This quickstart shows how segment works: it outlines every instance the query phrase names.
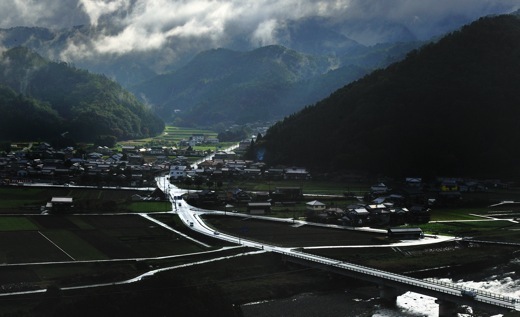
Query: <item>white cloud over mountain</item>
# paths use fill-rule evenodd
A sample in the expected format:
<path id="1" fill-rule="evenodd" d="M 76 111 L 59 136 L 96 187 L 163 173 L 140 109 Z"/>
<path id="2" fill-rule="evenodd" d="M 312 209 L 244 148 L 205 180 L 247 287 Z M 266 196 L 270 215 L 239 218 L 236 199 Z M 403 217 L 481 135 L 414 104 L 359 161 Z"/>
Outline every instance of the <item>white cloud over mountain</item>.
<path id="1" fill-rule="evenodd" d="M 71 40 L 68 49 L 63 52 L 61 58 L 66 59 L 73 55 L 122 54 L 163 49 L 169 54 L 195 47 L 208 48 L 226 46 L 226 43 L 239 37 L 245 42 L 255 46 L 278 43 L 276 28 L 285 21 L 314 16 L 326 17 L 339 25 L 345 21 L 354 23 L 365 21 L 370 22 L 383 20 L 392 23 L 398 23 L 412 30 L 418 38 L 428 37 L 437 29 L 441 33 L 446 19 L 456 16 L 461 16 L 471 20 L 483 15 L 498 13 L 507 13 L 520 8 L 518 0 L 326 0 L 319 1 L 301 0 L 99 0 L 3 0 L 0 4 L 0 27 L 5 28 L 16 26 L 39 26 L 53 28 L 64 28 L 82 24 L 89 24 L 96 28 L 95 36 L 87 41 Z M 362 43 L 371 44 L 378 41 L 377 31 L 355 30 L 342 30 L 344 34 Z"/>

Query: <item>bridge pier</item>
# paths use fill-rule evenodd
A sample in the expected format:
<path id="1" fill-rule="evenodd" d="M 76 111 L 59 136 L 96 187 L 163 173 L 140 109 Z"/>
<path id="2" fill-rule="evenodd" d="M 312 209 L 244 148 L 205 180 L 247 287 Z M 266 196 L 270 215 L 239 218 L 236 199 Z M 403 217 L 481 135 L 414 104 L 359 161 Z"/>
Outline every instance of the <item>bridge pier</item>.
<path id="1" fill-rule="evenodd" d="M 438 316 L 441 317 L 452 317 L 457 316 L 457 312 L 459 311 L 460 307 L 458 304 L 450 301 L 442 300 L 437 299 L 435 302 L 439 305 L 439 312 Z"/>
<path id="2" fill-rule="evenodd" d="M 398 296 L 402 294 L 402 292 L 400 292 L 396 289 L 395 288 L 384 285 L 378 285 L 379 292 L 379 296 L 382 301 L 383 305 L 387 306 L 388 307 L 395 307 L 396 305 L 396 301 Z"/>

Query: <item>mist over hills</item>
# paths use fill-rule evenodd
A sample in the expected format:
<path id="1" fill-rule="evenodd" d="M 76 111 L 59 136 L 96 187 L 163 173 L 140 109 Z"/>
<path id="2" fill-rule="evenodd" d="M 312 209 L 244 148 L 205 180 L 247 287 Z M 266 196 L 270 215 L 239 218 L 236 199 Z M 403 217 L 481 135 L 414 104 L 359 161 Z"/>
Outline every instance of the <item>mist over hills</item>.
<path id="1" fill-rule="evenodd" d="M 376 174 L 407 176 L 412 175 L 430 176 L 435 175 L 480 176 L 517 176 L 520 171 L 518 164 L 520 135 L 519 123 L 520 119 L 520 19 L 512 14 L 495 17 L 483 18 L 448 35 L 437 42 L 411 52 L 404 60 L 377 71 L 337 91 L 329 97 L 289 117 L 272 127 L 251 153 L 261 152 L 270 164 L 301 164 L 314 170 L 329 171 L 364 171 Z"/>
<path id="2" fill-rule="evenodd" d="M 468 21 L 475 12 L 464 14 L 447 13 L 440 24 L 424 20 L 410 22 L 380 15 L 386 5 L 380 2 L 350 3 L 349 18 L 340 18 L 330 11 L 329 15 L 306 15 L 290 18 L 274 17 L 259 24 L 256 30 L 241 24 L 233 28 L 233 22 L 225 25 L 226 34 L 220 34 L 212 40 L 206 37 L 167 35 L 161 26 L 159 34 L 151 34 L 146 38 L 138 39 L 142 34 L 131 23 L 145 23 L 138 20 L 129 20 L 128 12 L 116 12 L 101 16 L 93 23 L 64 28 L 14 27 L 0 30 L 0 47 L 10 48 L 24 46 L 53 61 L 66 61 L 69 65 L 112 78 L 128 89 L 166 121 L 177 125 L 213 127 L 220 130 L 231 124 L 263 120 L 277 120 L 329 96 L 332 92 L 378 68 L 384 67 L 403 58 L 407 52 L 425 43 L 417 40 L 460 26 Z M 368 10 L 373 16 L 354 15 L 355 10 Z M 167 26 L 182 33 L 182 28 Z"/>
<path id="3" fill-rule="evenodd" d="M 150 49 L 137 49 L 116 53 L 107 52 L 103 52 L 99 43 L 104 38 L 108 43 L 109 35 L 116 36 L 120 30 L 114 25 L 81 25 L 70 28 L 58 29 L 51 29 L 39 27 L 15 27 L 7 29 L 0 29 L 0 47 L 12 48 L 22 46 L 32 49 L 42 56 L 54 61 L 64 61 L 96 73 L 100 73 L 116 80 L 124 86 L 131 86 L 150 79 L 155 76 L 175 71 L 191 62 L 194 56 L 202 52 L 219 48 L 245 52 L 254 50 L 265 46 L 280 45 L 305 54 L 335 58 L 341 58 L 353 51 L 367 49 L 372 45 L 363 45 L 343 35 L 337 29 L 347 27 L 343 25 L 332 24 L 330 20 L 324 18 L 313 17 L 297 20 L 280 21 L 273 30 L 269 40 L 265 39 L 257 42 L 251 40 L 246 34 L 238 35 L 219 45 L 207 44 L 203 40 L 187 39 L 187 43 L 183 45 L 183 39 L 178 39 L 162 48 Z M 387 38 L 381 37 L 382 43 L 389 43 L 417 41 L 410 31 L 398 32 L 389 31 L 395 27 L 387 25 L 386 34 L 393 34 Z M 362 29 L 360 25 L 351 23 L 353 27 Z M 403 26 L 395 29 L 408 30 Z M 113 45 L 107 43 L 103 45 Z"/>

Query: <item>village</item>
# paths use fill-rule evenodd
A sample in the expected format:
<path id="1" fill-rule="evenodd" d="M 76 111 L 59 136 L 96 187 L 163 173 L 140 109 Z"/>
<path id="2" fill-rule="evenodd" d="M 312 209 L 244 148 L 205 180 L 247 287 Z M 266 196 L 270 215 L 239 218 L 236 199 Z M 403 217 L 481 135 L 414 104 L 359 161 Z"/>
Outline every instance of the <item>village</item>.
<path id="1" fill-rule="evenodd" d="M 507 188 L 508 185 L 498 180 L 472 180 L 452 178 L 439 178 L 425 182 L 420 178 L 407 178 L 403 180 L 373 179 L 363 176 L 354 181 L 365 185 L 364 190 L 355 192 L 346 191 L 341 195 L 325 197 L 314 196 L 304 192 L 304 184 L 312 182 L 314 176 L 305 167 L 268 166 L 264 163 L 241 159 L 242 155 L 250 144 L 247 140 L 239 143 L 233 150 L 206 151 L 194 150 L 195 145 L 206 143 L 215 144 L 218 140 L 208 140 L 202 135 L 194 135 L 187 140 L 179 141 L 179 148 L 158 146 L 149 147 L 123 146 L 116 150 L 100 146 L 81 151 L 70 147 L 57 150 L 47 143 L 34 144 L 30 148 L 19 148 L 13 145 L 13 150 L 0 156 L 0 175 L 3 185 L 14 185 L 21 186 L 34 183 L 43 183 L 61 186 L 93 186 L 97 188 L 112 187 L 155 187 L 155 177 L 167 174 L 171 183 L 188 190 L 185 199 L 192 205 L 210 209 L 245 212 L 254 215 L 269 215 L 275 210 L 286 211 L 288 215 L 297 213 L 312 222 L 335 224 L 346 226 L 370 226 L 381 227 L 428 223 L 432 209 L 464 204 L 464 193 L 483 192 L 490 188 Z M 267 190 L 249 190 L 244 184 L 257 182 L 269 184 Z M 161 194 L 155 194 L 155 199 L 161 198 Z M 388 182 L 396 186 L 387 186 Z"/>

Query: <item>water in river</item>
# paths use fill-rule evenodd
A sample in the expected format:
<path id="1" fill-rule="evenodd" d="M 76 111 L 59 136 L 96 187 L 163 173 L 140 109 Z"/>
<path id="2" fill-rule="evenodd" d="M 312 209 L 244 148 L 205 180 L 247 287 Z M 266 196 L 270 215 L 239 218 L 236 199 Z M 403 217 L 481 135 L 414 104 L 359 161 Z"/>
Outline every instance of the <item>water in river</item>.
<path id="1" fill-rule="evenodd" d="M 377 297 L 377 290 L 374 286 L 363 291 L 349 290 L 343 292 L 323 293 L 310 293 L 302 294 L 289 298 L 248 304 L 241 306 L 245 317 L 265 317 L 269 316 L 298 317 L 338 316 L 345 317 L 438 317 L 438 306 L 435 302 L 435 298 L 416 293 L 408 292 L 398 297 L 396 308 L 384 308 Z M 446 282 L 452 282 L 472 288 L 485 290 L 511 297 L 520 297 L 520 280 L 514 271 L 504 271 L 505 266 L 500 268 L 490 268 L 489 272 L 499 272 L 477 280 L 462 280 L 440 279 Z M 461 317 L 466 316 L 502 316 L 500 315 L 472 313 L 472 309 L 468 307 L 458 315 Z M 515 264 L 513 260 L 510 264 Z"/>

